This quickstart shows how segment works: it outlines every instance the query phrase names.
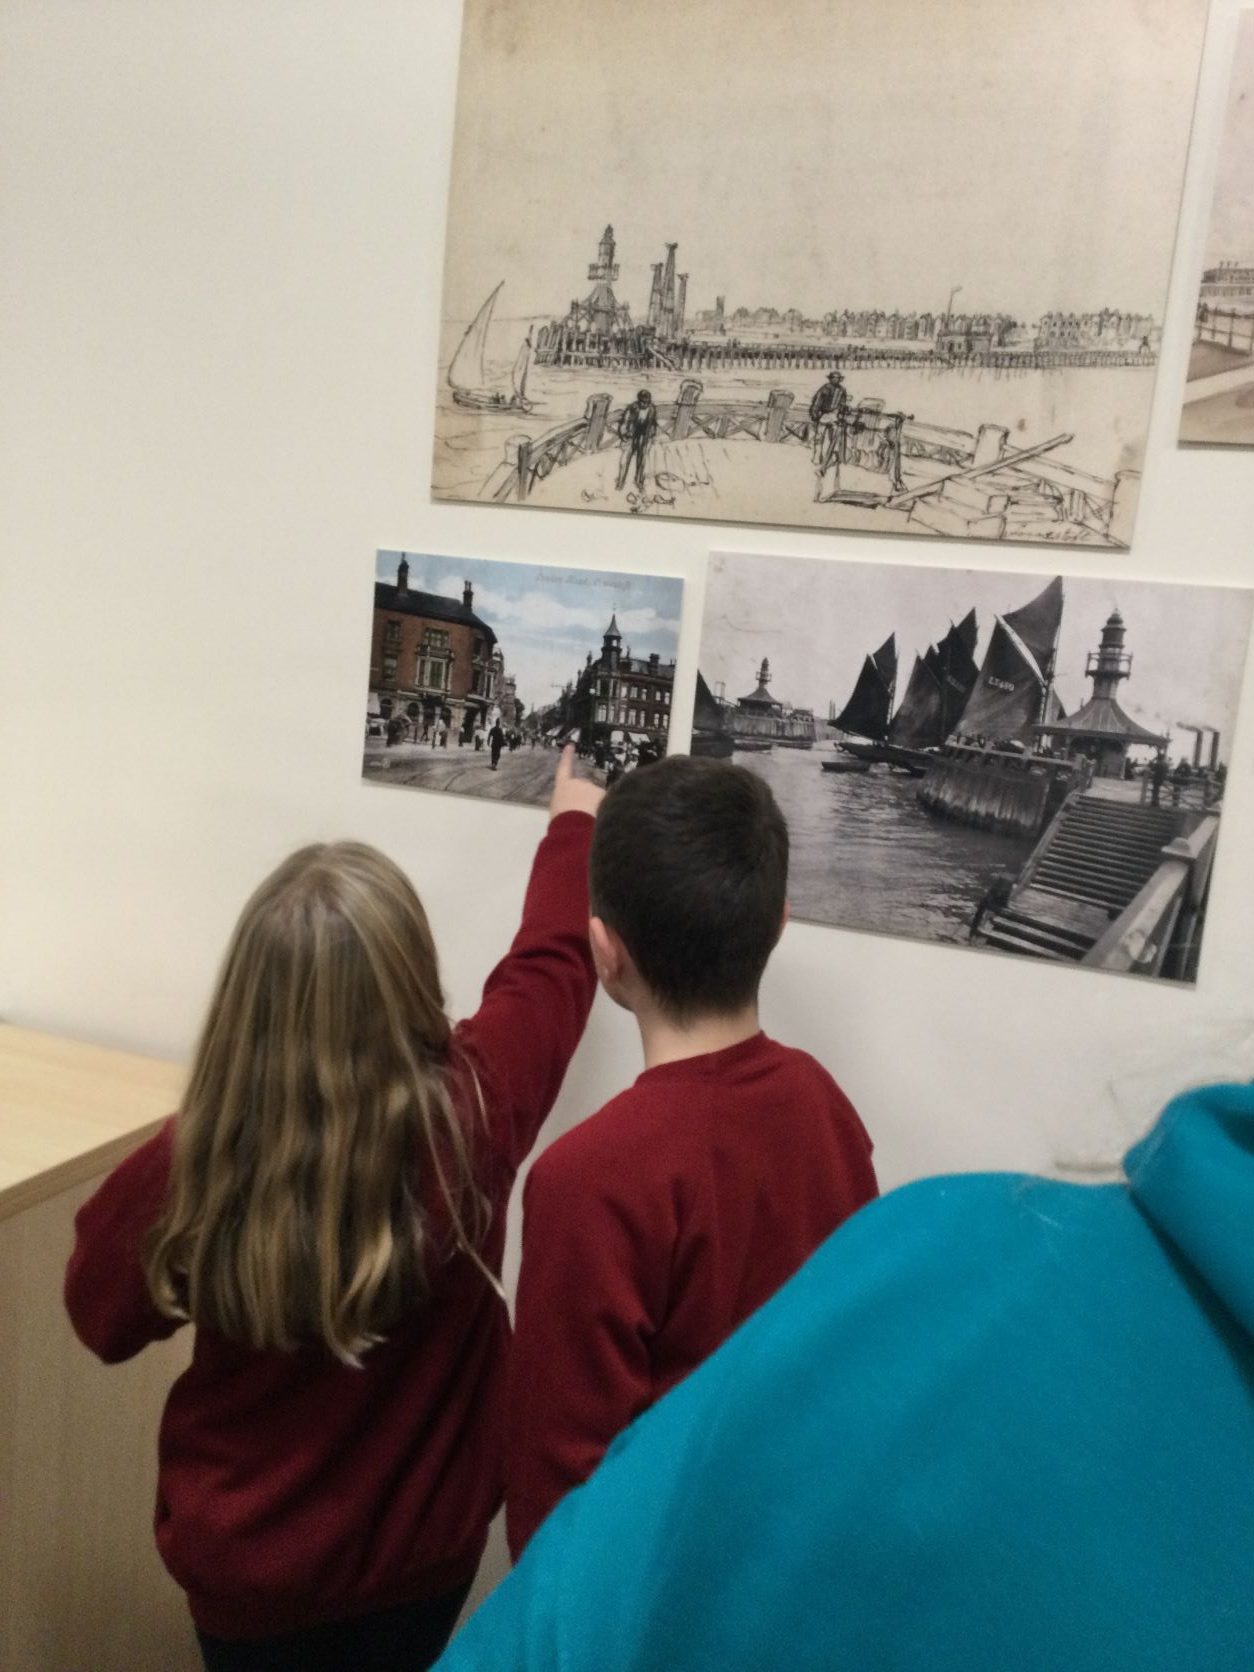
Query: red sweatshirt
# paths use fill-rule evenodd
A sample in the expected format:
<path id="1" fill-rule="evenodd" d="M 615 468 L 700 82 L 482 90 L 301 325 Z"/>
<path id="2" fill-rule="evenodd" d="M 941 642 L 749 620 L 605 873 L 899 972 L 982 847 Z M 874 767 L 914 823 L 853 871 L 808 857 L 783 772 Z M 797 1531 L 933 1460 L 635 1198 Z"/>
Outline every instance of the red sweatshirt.
<path id="1" fill-rule="evenodd" d="M 203 1630 L 227 1638 L 258 1638 L 438 1595 L 472 1578 L 502 1492 L 502 1397 L 509 1328 L 505 1308 L 470 1262 L 460 1255 L 436 1270 L 432 1297 L 353 1370 L 314 1346 L 293 1354 L 255 1351 L 197 1329 L 192 1363 L 169 1394 L 160 1431 L 156 1535 L 161 1553 Z M 536 854 L 520 930 L 509 953 L 488 979 L 480 1009 L 455 1035 L 480 1077 L 490 1122 L 482 1179 L 496 1209 L 483 1258 L 499 1274 L 509 1186 L 554 1101 L 587 1019 L 596 986 L 587 941 L 587 862 L 593 819 L 576 812 L 555 819 Z M 64 1294 L 71 1319 L 82 1340 L 106 1362 L 124 1360 L 177 1327 L 154 1311 L 139 1264 L 142 1239 L 158 1215 L 168 1182 L 170 1126 L 118 1167 L 80 1211 Z"/>
<path id="2" fill-rule="evenodd" d="M 790 1277 L 845 1218 L 878 1194 L 869 1139 L 852 1105 L 816 1060 L 760 1035 L 728 1049 L 646 1071 L 631 1088 L 538 1157 L 526 1182 L 523 1254 L 510 1373 L 507 1460 L 507 1533 L 515 1559 L 557 1500 L 591 1474 L 614 1437 L 710 1354 Z"/>

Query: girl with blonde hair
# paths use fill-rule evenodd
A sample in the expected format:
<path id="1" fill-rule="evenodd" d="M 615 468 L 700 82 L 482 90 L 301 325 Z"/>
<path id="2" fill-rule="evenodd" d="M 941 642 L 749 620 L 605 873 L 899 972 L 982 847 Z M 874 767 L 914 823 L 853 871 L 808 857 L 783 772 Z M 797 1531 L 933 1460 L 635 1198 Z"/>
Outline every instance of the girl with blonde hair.
<path id="1" fill-rule="evenodd" d="M 290 1672 L 417 1670 L 436 1659 L 465 1599 L 501 1496 L 500 1417 L 508 1322 L 499 1280 L 509 1188 L 554 1101 L 586 1021 L 596 985 L 587 940 L 587 855 L 600 790 L 575 779 L 569 750 L 559 764 L 547 833 L 536 854 L 518 936 L 489 979 L 477 1014 L 454 1028 L 446 1017 L 434 944 L 421 902 L 402 872 L 379 852 L 355 842 L 305 848 L 282 863 L 247 902 L 225 957 L 178 1114 L 109 1177 L 79 1212 L 65 1300 L 79 1337 L 107 1363 L 126 1359 L 190 1321 L 197 1331 L 191 1366 L 172 1388 L 160 1428 L 156 1538 L 167 1567 L 187 1592 L 207 1668 Z"/>

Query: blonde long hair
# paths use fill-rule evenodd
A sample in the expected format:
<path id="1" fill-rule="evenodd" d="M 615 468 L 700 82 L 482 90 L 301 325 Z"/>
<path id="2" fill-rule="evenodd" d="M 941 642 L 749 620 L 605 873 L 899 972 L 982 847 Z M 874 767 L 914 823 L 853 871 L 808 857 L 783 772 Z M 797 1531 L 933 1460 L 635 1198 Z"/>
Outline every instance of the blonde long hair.
<path id="1" fill-rule="evenodd" d="M 308 847 L 292 855 L 258 888 L 243 910 L 224 960 L 176 1123 L 165 1211 L 148 1244 L 144 1269 L 156 1304 L 164 1314 L 206 1326 L 257 1349 L 288 1350 L 317 1341 L 350 1364 L 430 1292 L 431 1264 L 460 1247 L 499 1288 L 477 1252 L 492 1212 L 474 1177 L 472 1123 L 460 1114 L 449 1082 L 455 1065 L 432 936 L 422 904 L 401 869 L 369 846 L 348 842 Z M 464 1064 L 481 1113 L 478 1081 Z"/>

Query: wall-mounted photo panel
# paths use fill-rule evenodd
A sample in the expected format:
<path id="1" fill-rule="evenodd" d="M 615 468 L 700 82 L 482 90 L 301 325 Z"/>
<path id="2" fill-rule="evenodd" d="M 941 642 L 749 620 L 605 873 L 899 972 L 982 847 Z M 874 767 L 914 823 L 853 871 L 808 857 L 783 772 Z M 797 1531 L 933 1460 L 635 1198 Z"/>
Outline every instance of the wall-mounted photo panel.
<path id="1" fill-rule="evenodd" d="M 1196 979 L 1254 594 L 1239 590 L 1049 575 L 844 563 L 740 554 L 711 559 L 699 659 L 692 752 L 738 761 L 771 783 L 792 830 L 790 898 L 796 916 L 831 925 L 984 948 L 1111 971 L 1189 981 Z"/>
<path id="2" fill-rule="evenodd" d="M 433 476 L 437 498 L 913 535 L 1126 547 L 1133 529 L 1207 0 L 948 0 L 801 0 L 781 8 L 746 0 L 563 0 L 466 0 L 446 254 Z"/>
<path id="3" fill-rule="evenodd" d="M 1214 445 L 1254 445 L 1254 11 L 1239 14 L 1237 40 L 1194 328 L 1180 433 L 1181 441 Z"/>
<path id="4" fill-rule="evenodd" d="M 666 753 L 683 586 L 678 578 L 381 550 L 376 559 L 362 774 L 368 780 L 492 799 L 547 805 L 560 747 L 575 744 L 578 774 L 603 784 Z"/>

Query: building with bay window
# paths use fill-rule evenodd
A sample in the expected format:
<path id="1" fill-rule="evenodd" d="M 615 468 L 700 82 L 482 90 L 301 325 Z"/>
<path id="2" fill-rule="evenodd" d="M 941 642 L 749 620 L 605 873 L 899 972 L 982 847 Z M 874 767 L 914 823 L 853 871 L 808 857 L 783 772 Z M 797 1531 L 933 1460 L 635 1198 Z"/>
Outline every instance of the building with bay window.
<path id="1" fill-rule="evenodd" d="M 450 739 L 470 739 L 477 725 L 489 719 L 508 693 L 503 658 L 494 630 L 475 613 L 473 587 L 466 581 L 461 600 L 409 588 L 409 562 L 401 559 L 395 582 L 376 582 L 370 669 L 369 711 L 385 720 L 402 719 L 412 737 L 427 736 L 437 719 L 447 726 Z"/>

